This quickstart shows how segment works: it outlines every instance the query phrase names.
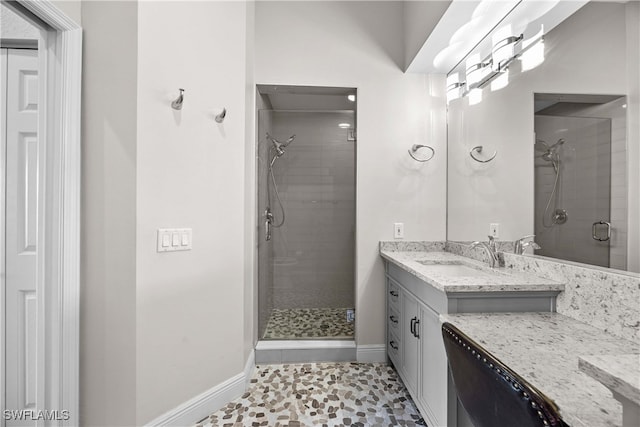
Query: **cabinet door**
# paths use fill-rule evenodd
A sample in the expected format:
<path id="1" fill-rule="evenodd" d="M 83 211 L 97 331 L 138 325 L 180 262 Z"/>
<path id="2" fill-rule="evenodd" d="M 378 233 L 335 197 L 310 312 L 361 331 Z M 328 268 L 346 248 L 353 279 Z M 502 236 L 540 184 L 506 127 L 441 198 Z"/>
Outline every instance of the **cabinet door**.
<path id="1" fill-rule="evenodd" d="M 405 384 L 411 393 L 415 396 L 417 391 L 418 369 L 418 365 L 419 339 L 413 334 L 414 325 L 418 319 L 418 302 L 414 297 L 406 292 L 402 292 L 402 310 L 401 314 L 402 322 L 401 328 L 402 328 L 403 364 L 403 368 L 405 375 Z"/>
<path id="2" fill-rule="evenodd" d="M 429 425 L 440 426 L 447 426 L 447 381 L 448 369 L 446 353 L 441 333 L 441 325 L 438 314 L 427 306 L 419 304 L 420 315 L 419 332 L 420 338 L 421 368 L 419 382 L 418 399 L 423 406 L 427 408 L 430 413 L 426 418 L 431 418 Z"/>

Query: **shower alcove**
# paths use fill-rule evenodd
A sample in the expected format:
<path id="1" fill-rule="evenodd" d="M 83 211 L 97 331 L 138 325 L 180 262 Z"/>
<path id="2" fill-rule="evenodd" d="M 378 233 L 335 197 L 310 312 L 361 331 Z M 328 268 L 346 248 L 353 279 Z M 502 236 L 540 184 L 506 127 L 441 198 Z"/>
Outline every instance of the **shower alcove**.
<path id="1" fill-rule="evenodd" d="M 257 85 L 257 116 L 256 153 L 258 240 L 258 343 L 256 347 L 256 363 L 355 360 L 355 247 L 356 89 L 350 88 Z"/>

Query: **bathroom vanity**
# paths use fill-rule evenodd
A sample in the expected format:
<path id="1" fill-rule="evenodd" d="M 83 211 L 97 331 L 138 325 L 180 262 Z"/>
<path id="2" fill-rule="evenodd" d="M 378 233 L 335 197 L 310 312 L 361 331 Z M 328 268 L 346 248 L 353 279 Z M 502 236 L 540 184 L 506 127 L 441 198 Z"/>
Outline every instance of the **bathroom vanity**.
<path id="1" fill-rule="evenodd" d="M 564 289 L 564 284 L 527 273 L 518 273 L 502 268 L 490 269 L 485 263 L 445 251 L 445 242 L 397 244 L 383 242 L 379 251 L 385 261 L 387 326 L 387 355 L 395 367 L 429 426 L 466 426 L 469 422 L 463 408 L 458 404 L 453 385 L 448 374 L 447 359 L 441 335 L 440 315 L 460 313 L 515 312 L 554 312 L 557 295 Z"/>

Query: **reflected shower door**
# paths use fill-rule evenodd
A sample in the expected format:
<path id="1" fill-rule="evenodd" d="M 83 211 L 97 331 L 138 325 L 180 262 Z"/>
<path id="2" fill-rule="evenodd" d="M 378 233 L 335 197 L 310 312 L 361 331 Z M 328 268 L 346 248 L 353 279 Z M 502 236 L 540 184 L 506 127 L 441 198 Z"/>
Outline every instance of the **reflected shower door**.
<path id="1" fill-rule="evenodd" d="M 536 242 L 543 248 L 535 254 L 607 267 L 610 263 L 610 242 L 609 231 L 615 232 L 615 223 L 610 228 L 611 216 L 611 119 L 558 116 L 535 115 L 536 148 L 534 152 L 535 180 L 535 226 Z"/>

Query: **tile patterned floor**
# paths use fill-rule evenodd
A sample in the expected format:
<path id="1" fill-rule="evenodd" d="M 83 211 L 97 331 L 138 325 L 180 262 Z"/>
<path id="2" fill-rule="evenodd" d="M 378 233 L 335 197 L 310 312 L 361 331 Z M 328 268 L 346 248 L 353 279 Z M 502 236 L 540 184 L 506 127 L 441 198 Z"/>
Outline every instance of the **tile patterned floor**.
<path id="1" fill-rule="evenodd" d="M 266 426 L 275 427 L 338 426 L 420 426 L 425 425 L 416 407 L 394 369 L 386 364 L 362 363 L 308 363 L 302 364 L 267 365 L 259 366 L 248 391 L 239 399 L 230 403 L 197 424 L 196 427 L 218 426 L 224 427 Z"/>
<path id="2" fill-rule="evenodd" d="M 315 338 L 332 339 L 353 339 L 354 335 L 354 322 L 347 322 L 346 317 L 346 308 L 302 308 L 300 309 L 273 309 L 264 333 L 263 339 L 311 339 Z"/>

